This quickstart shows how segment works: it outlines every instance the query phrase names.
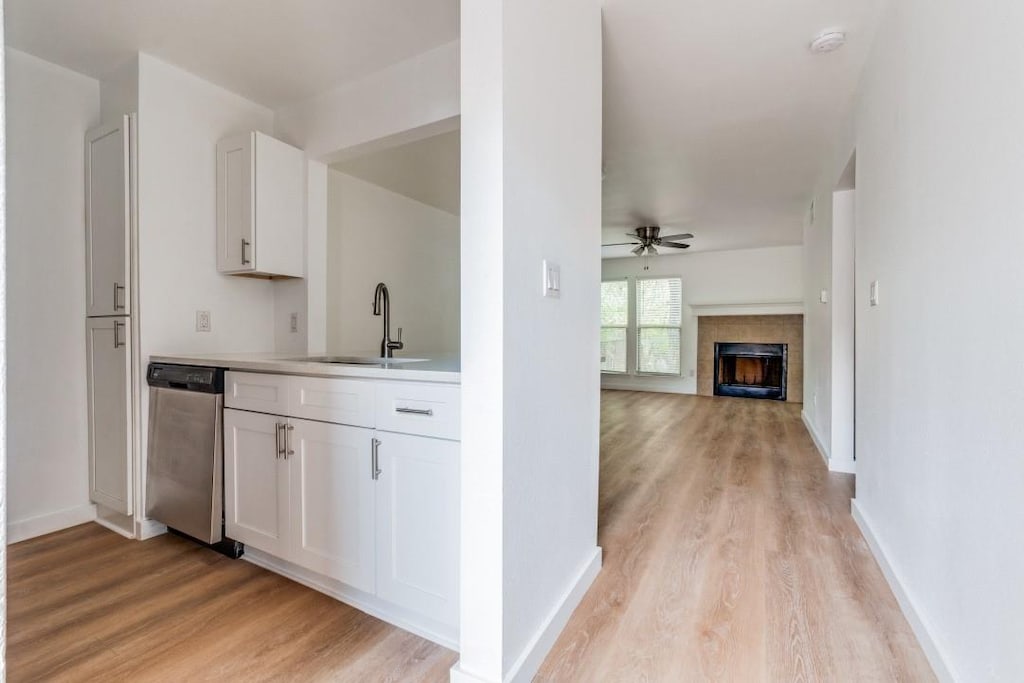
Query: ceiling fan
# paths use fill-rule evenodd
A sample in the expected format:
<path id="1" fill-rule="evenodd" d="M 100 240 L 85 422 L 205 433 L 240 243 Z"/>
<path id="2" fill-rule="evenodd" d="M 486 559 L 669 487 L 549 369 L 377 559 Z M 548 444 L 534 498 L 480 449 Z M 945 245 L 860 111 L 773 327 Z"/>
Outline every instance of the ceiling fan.
<path id="1" fill-rule="evenodd" d="M 675 240 L 689 240 L 695 236 L 689 233 L 666 236 L 660 236 L 661 227 L 655 226 L 643 226 L 637 228 L 631 233 L 625 234 L 634 240 L 627 243 L 602 244 L 603 247 L 612 246 L 623 246 L 632 245 L 636 247 L 631 250 L 635 256 L 645 256 L 658 255 L 657 247 L 668 247 L 680 249 L 688 249 L 692 245 L 675 242 Z M 645 270 L 649 267 L 645 264 Z"/>

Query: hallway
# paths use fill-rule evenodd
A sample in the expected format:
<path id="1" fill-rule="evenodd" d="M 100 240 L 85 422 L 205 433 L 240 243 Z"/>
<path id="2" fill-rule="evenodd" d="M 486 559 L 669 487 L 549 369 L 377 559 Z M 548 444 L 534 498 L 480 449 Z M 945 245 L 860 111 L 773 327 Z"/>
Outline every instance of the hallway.
<path id="1" fill-rule="evenodd" d="M 602 395 L 601 471 L 599 543 L 604 549 L 604 568 L 544 663 L 536 681 L 934 681 L 928 663 L 849 512 L 854 477 L 828 473 L 801 422 L 798 405 L 764 401 L 605 390 Z"/>

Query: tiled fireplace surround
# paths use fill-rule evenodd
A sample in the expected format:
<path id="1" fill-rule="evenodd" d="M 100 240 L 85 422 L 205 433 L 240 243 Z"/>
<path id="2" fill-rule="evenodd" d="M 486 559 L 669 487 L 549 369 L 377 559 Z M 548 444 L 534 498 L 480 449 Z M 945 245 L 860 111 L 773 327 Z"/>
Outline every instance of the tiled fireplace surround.
<path id="1" fill-rule="evenodd" d="M 714 343 L 719 342 L 788 344 L 787 402 L 803 403 L 803 315 L 745 315 L 740 316 L 699 316 L 698 321 L 697 389 L 699 395 L 714 396 Z"/>

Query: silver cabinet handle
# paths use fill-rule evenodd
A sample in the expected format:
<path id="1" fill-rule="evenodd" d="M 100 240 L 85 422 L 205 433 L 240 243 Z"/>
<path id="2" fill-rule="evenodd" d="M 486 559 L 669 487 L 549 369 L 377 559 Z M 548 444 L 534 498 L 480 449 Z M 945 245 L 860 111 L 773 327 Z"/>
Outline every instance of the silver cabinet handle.
<path id="1" fill-rule="evenodd" d="M 382 472 L 379 467 L 379 446 L 381 445 L 381 441 L 376 438 L 372 438 L 372 445 L 371 470 L 371 476 L 373 480 L 377 480 Z"/>
<path id="2" fill-rule="evenodd" d="M 283 429 L 285 425 L 281 423 L 275 423 L 275 459 L 279 459 L 283 456 L 284 452 L 282 436 Z"/>
<path id="3" fill-rule="evenodd" d="M 291 438 L 291 434 L 294 430 L 294 425 L 288 423 L 285 427 L 285 454 L 286 460 L 288 456 L 294 455 L 295 451 L 292 449 Z"/>
<path id="4" fill-rule="evenodd" d="M 114 349 L 119 348 L 125 346 L 125 342 L 121 339 L 120 330 L 124 327 L 124 323 L 119 321 L 113 321 L 114 343 Z"/>
<path id="5" fill-rule="evenodd" d="M 250 242 L 243 237 L 241 240 L 241 262 L 243 265 L 247 265 L 251 263 L 251 260 L 247 257 L 246 253 L 247 249 L 250 245 Z"/>
<path id="6" fill-rule="evenodd" d="M 427 416 L 433 416 L 433 409 L 420 409 L 404 407 L 396 407 L 394 412 L 405 414 L 409 414 Z"/>
<path id="7" fill-rule="evenodd" d="M 118 302 L 124 298 L 118 296 L 119 291 L 124 292 L 125 288 L 124 286 L 120 285 L 116 282 L 114 282 L 113 287 L 113 310 L 125 310 L 125 304 L 119 304 Z"/>

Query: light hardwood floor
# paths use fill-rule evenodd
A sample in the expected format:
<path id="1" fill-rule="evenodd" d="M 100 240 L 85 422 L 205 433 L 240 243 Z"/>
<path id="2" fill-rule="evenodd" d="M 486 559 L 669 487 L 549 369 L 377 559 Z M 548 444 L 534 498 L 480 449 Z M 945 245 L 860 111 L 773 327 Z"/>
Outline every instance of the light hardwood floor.
<path id="1" fill-rule="evenodd" d="M 396 628 L 316 592 L 243 561 L 233 561 L 170 534 L 143 542 L 128 540 L 91 523 L 12 546 L 9 550 L 8 681 L 346 681 L 363 683 L 370 681 L 443 681 L 457 658 L 455 653 Z"/>
<path id="2" fill-rule="evenodd" d="M 927 662 L 848 512 L 854 478 L 828 473 L 799 420 L 799 405 L 763 401 L 604 391 L 602 405 L 600 522 L 599 541 L 605 551 L 604 568 L 536 677 L 543 682 L 836 681 L 933 681 Z M 123 681 L 445 681 L 457 655 L 247 563 L 228 560 L 169 535 L 138 544 L 92 524 L 11 546 L 9 553 L 8 680 Z"/>
<path id="3" fill-rule="evenodd" d="M 849 513 L 854 477 L 829 473 L 800 421 L 800 405 L 766 401 L 624 392 L 603 392 L 602 414 L 599 540 L 605 551 L 602 571 L 545 662 L 536 681 L 630 681 L 843 682 L 934 681 L 929 665 Z"/>

